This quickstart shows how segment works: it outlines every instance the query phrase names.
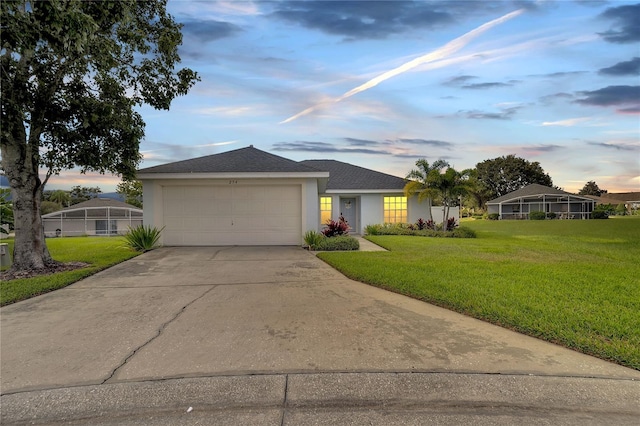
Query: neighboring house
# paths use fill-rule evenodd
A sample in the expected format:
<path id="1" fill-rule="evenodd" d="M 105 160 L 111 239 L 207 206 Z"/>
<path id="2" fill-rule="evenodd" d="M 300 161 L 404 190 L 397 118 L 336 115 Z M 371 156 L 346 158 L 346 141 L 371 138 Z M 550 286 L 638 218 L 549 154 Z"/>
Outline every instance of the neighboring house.
<path id="1" fill-rule="evenodd" d="M 630 213 L 634 210 L 640 209 L 640 192 L 627 192 L 625 193 L 609 193 L 603 194 L 603 198 L 607 198 L 607 201 L 601 203 L 607 204 L 611 204 L 615 206 L 620 203 L 624 204 L 628 212 Z"/>
<path id="2" fill-rule="evenodd" d="M 353 233 L 363 233 L 366 225 L 388 222 L 412 222 L 421 217 L 427 220 L 430 216 L 426 203 L 420 204 L 415 197 L 408 199 L 403 195 L 404 179 L 349 164 L 331 160 L 313 160 L 298 162 L 265 152 L 252 146 L 228 152 L 161 165 L 139 170 L 137 178 L 143 182 L 144 198 L 144 224 L 160 228 L 164 227 L 161 240 L 164 245 L 300 245 L 305 231 L 320 230 L 328 219 L 337 220 L 342 214 L 352 228 Z"/>
<path id="3" fill-rule="evenodd" d="M 487 202 L 488 214 L 498 213 L 501 219 L 528 219 L 530 212 L 541 211 L 547 213 L 555 213 L 557 219 L 590 219 L 595 204 L 594 200 L 585 196 L 580 196 L 539 184 L 532 184 L 495 199 Z"/>
<path id="4" fill-rule="evenodd" d="M 79 203 L 55 212 L 42 216 L 45 234 L 46 237 L 65 236 L 102 235 L 117 235 L 126 233 L 130 227 L 135 227 L 143 223 L 143 210 L 123 202 L 111 199 L 93 198 L 87 201 Z"/>

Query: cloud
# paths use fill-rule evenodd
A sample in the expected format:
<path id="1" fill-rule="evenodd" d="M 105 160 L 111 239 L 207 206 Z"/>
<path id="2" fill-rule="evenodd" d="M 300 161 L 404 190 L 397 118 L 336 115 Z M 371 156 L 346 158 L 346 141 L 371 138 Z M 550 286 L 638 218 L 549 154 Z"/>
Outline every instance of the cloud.
<path id="1" fill-rule="evenodd" d="M 549 103 L 553 102 L 557 100 L 566 99 L 574 99 L 575 97 L 574 95 L 567 93 L 563 92 L 559 92 L 559 93 L 552 94 L 543 96 L 539 98 L 542 103 Z"/>
<path id="2" fill-rule="evenodd" d="M 296 141 L 294 142 L 280 142 L 273 144 L 273 150 L 283 152 L 290 151 L 305 152 L 328 153 L 354 153 L 361 154 L 384 155 L 389 155 L 392 153 L 373 149 L 361 148 L 338 147 L 330 143 L 325 142 L 307 141 Z"/>
<path id="3" fill-rule="evenodd" d="M 400 138 L 394 141 L 397 142 L 399 142 L 424 146 L 430 146 L 440 148 L 445 148 L 449 149 L 454 147 L 454 144 L 450 142 L 438 140 L 416 139 Z M 390 142 L 395 142 L 393 141 L 390 140 Z"/>
<path id="4" fill-rule="evenodd" d="M 429 29 L 454 22 L 454 18 L 444 5 L 407 1 L 377 1 L 373 2 L 355 1 L 342 1 L 328 2 L 318 1 L 292 2 L 286 1 L 278 4 L 278 9 L 271 14 L 275 18 L 334 35 L 343 36 L 353 39 L 384 39 L 390 35 L 402 33 L 414 29 Z"/>
<path id="5" fill-rule="evenodd" d="M 637 145 L 618 144 L 614 143 L 595 142 L 591 141 L 586 141 L 588 145 L 595 146 L 608 149 L 613 149 L 619 151 L 640 151 L 640 147 Z"/>
<path id="6" fill-rule="evenodd" d="M 280 122 L 280 124 L 288 123 L 302 116 L 309 114 L 314 111 L 319 107 L 332 103 L 336 103 L 364 91 L 374 87 L 383 82 L 391 78 L 408 71 L 420 65 L 444 59 L 461 49 L 474 39 L 490 29 L 523 13 L 524 9 L 520 9 L 509 13 L 486 23 L 449 42 L 443 46 L 427 54 L 421 56 L 403 64 L 389 71 L 385 72 L 357 87 L 345 93 L 341 96 L 329 102 L 324 102 L 308 108 L 295 115 L 288 118 Z"/>
<path id="7" fill-rule="evenodd" d="M 579 95 L 586 97 L 576 100 L 575 102 L 585 105 L 606 106 L 627 105 L 631 105 L 632 109 L 637 109 L 640 105 L 640 86 L 622 86 L 610 86 L 593 91 L 587 91 L 579 92 Z M 629 112 L 629 108 L 627 106 L 627 111 L 620 111 L 623 112 Z"/>
<path id="8" fill-rule="evenodd" d="M 479 119 L 502 120 L 510 120 L 515 113 L 522 107 L 520 106 L 503 109 L 501 112 L 486 112 L 477 110 L 461 111 L 460 112 L 466 115 L 467 118 L 472 119 Z"/>
<path id="9" fill-rule="evenodd" d="M 599 16 L 602 18 L 613 21 L 615 27 L 605 32 L 597 33 L 605 40 L 612 43 L 631 43 L 640 41 L 640 3 L 633 5 L 627 5 L 609 8 Z"/>
<path id="10" fill-rule="evenodd" d="M 352 146 L 376 146 L 380 144 L 380 142 L 371 140 L 360 139 L 356 138 L 346 137 L 343 139 L 350 144 Z"/>
<path id="11" fill-rule="evenodd" d="M 538 74 L 530 75 L 530 77 L 556 78 L 579 75 L 588 73 L 585 71 L 566 71 L 562 72 L 556 72 L 544 74 Z"/>
<path id="12" fill-rule="evenodd" d="M 617 110 L 619 113 L 628 114 L 640 114 L 640 105 L 636 105 L 638 106 L 627 107 L 625 108 L 621 108 Z"/>
<path id="13" fill-rule="evenodd" d="M 243 31 L 241 28 L 234 24 L 227 22 L 212 20 L 190 20 L 183 22 L 183 32 L 184 34 L 192 37 L 203 43 L 206 43 L 224 38 L 233 36 Z"/>
<path id="14" fill-rule="evenodd" d="M 461 87 L 464 89 L 488 89 L 502 87 L 509 87 L 514 85 L 509 83 L 495 82 L 486 82 L 484 83 L 479 83 L 464 85 Z"/>
<path id="15" fill-rule="evenodd" d="M 630 75 L 640 75 L 640 57 L 635 57 L 628 61 L 620 62 L 610 67 L 600 69 L 599 74 L 619 76 Z"/>
<path id="16" fill-rule="evenodd" d="M 540 126 L 552 126 L 571 127 L 593 120 L 593 117 L 580 117 L 578 118 L 574 118 L 556 121 L 544 122 Z"/>
<path id="17" fill-rule="evenodd" d="M 196 145 L 185 145 L 156 142 L 151 142 L 147 141 L 143 142 L 145 148 L 140 151 L 143 156 L 143 163 L 140 168 L 150 167 L 154 165 L 172 162 L 190 158 L 212 154 L 211 149 L 220 146 L 225 146 L 240 142 L 234 139 L 230 141 L 214 142 Z"/>
<path id="18" fill-rule="evenodd" d="M 467 75 L 464 75 L 456 77 L 450 79 L 443 83 L 444 85 L 451 86 L 458 86 L 465 83 L 470 80 L 478 78 L 477 76 Z"/>

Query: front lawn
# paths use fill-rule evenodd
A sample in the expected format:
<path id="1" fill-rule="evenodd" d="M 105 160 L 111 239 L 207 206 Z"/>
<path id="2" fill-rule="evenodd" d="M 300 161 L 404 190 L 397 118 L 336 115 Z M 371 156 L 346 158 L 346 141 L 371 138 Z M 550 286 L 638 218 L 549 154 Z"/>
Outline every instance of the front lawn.
<path id="1" fill-rule="evenodd" d="M 407 295 L 577 350 L 640 370 L 640 216 L 605 220 L 491 221 L 482 220 L 463 222 L 477 232 L 477 239 L 449 239 L 403 236 L 372 236 L 367 238 L 391 252 L 319 253 L 319 257 L 351 278 Z"/>
<path id="2" fill-rule="evenodd" d="M 83 278 L 128 259 L 135 257 L 138 253 L 127 247 L 124 238 L 120 237 L 64 237 L 47 239 L 47 245 L 52 256 L 56 260 L 62 262 L 81 262 L 90 264 L 89 267 L 30 278 L 17 279 L 0 282 L 0 306 L 16 302 L 66 286 Z M 10 251 L 12 253 L 13 240 L 2 239 L 3 243 L 8 242 Z"/>

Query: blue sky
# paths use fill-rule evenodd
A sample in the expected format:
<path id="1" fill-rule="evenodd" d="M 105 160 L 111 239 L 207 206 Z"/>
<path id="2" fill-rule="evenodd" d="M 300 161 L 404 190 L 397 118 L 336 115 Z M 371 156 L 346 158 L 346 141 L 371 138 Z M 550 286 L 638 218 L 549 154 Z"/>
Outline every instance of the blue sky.
<path id="1" fill-rule="evenodd" d="M 541 165 L 556 185 L 575 193 L 590 179 L 611 192 L 640 191 L 640 3 L 620 1 L 387 1 L 205 1 L 169 0 L 168 9 L 183 26 L 182 64 L 196 70 L 202 79 L 186 97 L 177 98 L 168 112 L 141 107 L 147 135 L 141 146 L 144 167 L 251 146 L 295 160 L 330 158 L 404 177 L 419 158 L 447 160 L 456 169 L 470 168 L 482 161 L 511 153 Z M 50 179 L 49 188 L 68 188 L 73 185 L 100 186 L 105 192 L 113 189 L 120 179 L 71 171 Z M 373 86 L 370 81 L 395 69 L 397 73 Z M 360 87 L 359 92 L 345 97 L 351 90 Z"/>

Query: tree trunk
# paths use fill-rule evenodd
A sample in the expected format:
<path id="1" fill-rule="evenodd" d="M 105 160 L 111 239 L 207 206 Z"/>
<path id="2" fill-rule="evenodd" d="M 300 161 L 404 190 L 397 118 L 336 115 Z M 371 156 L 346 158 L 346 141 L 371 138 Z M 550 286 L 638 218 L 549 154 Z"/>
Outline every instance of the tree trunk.
<path id="1" fill-rule="evenodd" d="M 38 160 L 38 155 L 29 155 L 32 147 L 24 143 L 4 140 L 2 146 L 2 165 L 11 186 L 13 203 L 15 236 L 12 271 L 40 269 L 46 268 L 56 263 L 52 258 L 46 246 L 43 225 L 40 213 L 41 198 L 44 185 L 39 177 Z"/>

